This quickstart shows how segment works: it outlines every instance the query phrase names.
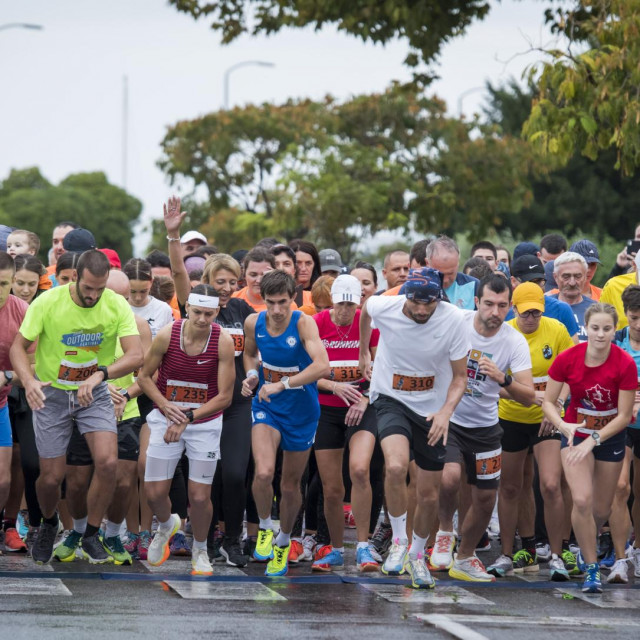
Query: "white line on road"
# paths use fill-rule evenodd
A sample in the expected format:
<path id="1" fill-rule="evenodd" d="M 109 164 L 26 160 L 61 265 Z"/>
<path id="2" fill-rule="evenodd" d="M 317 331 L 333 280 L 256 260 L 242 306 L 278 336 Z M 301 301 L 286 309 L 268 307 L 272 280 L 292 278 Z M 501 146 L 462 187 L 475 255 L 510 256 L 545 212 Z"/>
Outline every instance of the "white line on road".
<path id="1" fill-rule="evenodd" d="M 495 603 L 463 588 L 438 584 L 434 590 L 415 590 L 402 585 L 387 585 L 361 584 L 362 587 L 373 592 L 380 597 L 392 603 L 407 604 L 421 604 L 426 603 L 432 605 L 449 605 L 453 604 L 491 606 Z"/>
<path id="2" fill-rule="evenodd" d="M 451 616 L 436 614 L 420 614 L 418 617 L 423 621 L 435 627 L 443 630 L 460 640 L 489 640 L 489 638 L 453 620 Z"/>
<path id="3" fill-rule="evenodd" d="M 286 598 L 260 583 L 234 583 L 230 582 L 220 583 L 197 581 L 176 581 L 168 580 L 164 582 L 167 585 L 184 599 L 240 600 L 245 601 L 267 601 L 271 602 L 288 600 Z"/>
<path id="4" fill-rule="evenodd" d="M 62 580 L 57 579 L 41 578 L 21 578 L 0 578 L 0 595 L 26 595 L 30 596 L 34 595 L 43 596 L 71 596 L 72 594 L 68 588 L 63 584 Z"/>
<path id="5" fill-rule="evenodd" d="M 523 625 L 532 626 L 545 626 L 596 627 L 640 627 L 640 621 L 618 618 L 614 618 L 558 617 L 539 618 L 495 615 L 482 615 L 448 614 L 446 617 L 456 622 L 470 624 L 483 624 L 495 626 Z M 429 614 L 415 614 L 416 618 L 428 622 Z"/>

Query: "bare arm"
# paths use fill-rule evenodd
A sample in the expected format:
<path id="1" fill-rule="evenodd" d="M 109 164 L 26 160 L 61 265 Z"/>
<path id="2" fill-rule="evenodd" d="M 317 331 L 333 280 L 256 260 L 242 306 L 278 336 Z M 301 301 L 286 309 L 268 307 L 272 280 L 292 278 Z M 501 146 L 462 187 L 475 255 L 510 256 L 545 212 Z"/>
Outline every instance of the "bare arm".
<path id="1" fill-rule="evenodd" d="M 371 322 L 371 318 L 367 309 L 367 303 L 366 301 L 361 310 L 360 321 L 360 342 L 359 365 L 362 374 L 367 380 L 371 380 L 371 360 L 372 358 L 369 346 L 372 331 Z"/>
<path id="2" fill-rule="evenodd" d="M 37 380 L 34 375 L 32 369 L 29 355 L 27 351 L 32 344 L 32 341 L 28 340 L 18 331 L 10 349 L 10 357 L 13 368 L 23 385 L 28 403 L 31 409 L 35 411 L 44 408 L 45 396 L 41 387 L 50 386 L 51 382 Z"/>
<path id="3" fill-rule="evenodd" d="M 465 391 L 467 384 L 467 356 L 451 362 L 451 366 L 453 374 L 453 378 L 448 390 L 445 402 L 442 407 L 437 413 L 427 416 L 427 420 L 433 420 L 432 424 L 429 431 L 428 442 L 429 446 L 434 446 L 442 438 L 444 446 L 446 445 L 450 418 L 461 399 Z"/>
<path id="4" fill-rule="evenodd" d="M 244 332 L 245 338 L 243 356 L 244 371 L 248 374 L 242 384 L 242 395 L 247 397 L 251 396 L 259 381 L 258 376 L 250 372 L 256 372 L 259 365 L 259 354 L 255 338 L 255 325 L 259 314 L 252 314 L 246 318 L 244 326 Z"/>
<path id="5" fill-rule="evenodd" d="M 164 221 L 168 237 L 168 250 L 172 272 L 172 277 L 174 281 L 177 298 L 180 304 L 184 305 L 188 298 L 191 288 L 189 277 L 183 260 L 182 251 L 180 240 L 180 226 L 182 221 L 187 214 L 187 211 L 180 211 L 181 207 L 181 199 L 178 197 L 171 197 L 166 204 L 163 205 Z"/>

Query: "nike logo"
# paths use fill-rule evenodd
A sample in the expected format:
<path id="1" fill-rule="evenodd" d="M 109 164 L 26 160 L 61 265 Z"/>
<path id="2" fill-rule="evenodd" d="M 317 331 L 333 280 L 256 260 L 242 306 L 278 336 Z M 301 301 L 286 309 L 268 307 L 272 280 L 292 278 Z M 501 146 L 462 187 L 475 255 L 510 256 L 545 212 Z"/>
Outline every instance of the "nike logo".
<path id="1" fill-rule="evenodd" d="M 592 254 L 594 253 L 594 250 L 589 250 L 589 253 Z"/>
<path id="2" fill-rule="evenodd" d="M 616 455 L 621 455 L 619 454 L 623 453 L 624 449 L 619 451 L 614 451 L 613 454 Z"/>
<path id="3" fill-rule="evenodd" d="M 529 265 L 528 267 L 530 270 L 536 268 L 537 265 Z"/>
<path id="4" fill-rule="evenodd" d="M 204 474 L 200 477 L 205 478 L 213 478 L 213 475 L 204 475 Z"/>
<path id="5" fill-rule="evenodd" d="M 266 336 L 267 335 L 257 334 L 257 337 L 260 338 L 265 338 Z"/>
<path id="6" fill-rule="evenodd" d="M 445 334 L 438 334 L 440 335 L 436 335 L 435 334 L 434 339 L 438 339 L 442 337 Z"/>
<path id="7" fill-rule="evenodd" d="M 207 363 L 211 361 L 212 360 L 197 360 L 197 364 L 199 365 Z"/>

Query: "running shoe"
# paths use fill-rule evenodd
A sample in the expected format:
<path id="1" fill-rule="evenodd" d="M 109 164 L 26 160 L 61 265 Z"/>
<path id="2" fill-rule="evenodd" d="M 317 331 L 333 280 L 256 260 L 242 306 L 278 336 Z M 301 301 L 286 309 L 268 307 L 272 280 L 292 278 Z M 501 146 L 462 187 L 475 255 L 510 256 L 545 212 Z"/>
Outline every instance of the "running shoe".
<path id="1" fill-rule="evenodd" d="M 125 549 L 130 555 L 134 559 L 139 559 L 138 552 L 138 548 L 140 540 L 140 535 L 129 531 L 127 533 L 127 541 L 123 545 Z"/>
<path id="2" fill-rule="evenodd" d="M 631 548 L 631 560 L 634 566 L 634 577 L 640 577 L 640 548 L 632 547 Z"/>
<path id="3" fill-rule="evenodd" d="M 35 527 L 30 527 L 25 540 L 25 543 L 27 547 L 27 557 L 32 557 L 32 553 L 33 547 L 37 538 L 39 528 Z"/>
<path id="4" fill-rule="evenodd" d="M 607 583 L 628 584 L 628 575 L 627 558 L 624 559 L 616 560 L 607 578 Z"/>
<path id="5" fill-rule="evenodd" d="M 513 570 L 515 574 L 531 573 L 538 572 L 540 567 L 535 557 L 533 557 L 531 553 L 525 549 L 522 549 L 514 554 L 513 561 Z"/>
<path id="6" fill-rule="evenodd" d="M 537 542 L 536 545 L 536 558 L 538 562 L 549 562 L 552 556 L 551 549 L 549 544 L 544 542 Z"/>
<path id="7" fill-rule="evenodd" d="M 603 558 L 599 561 L 599 565 L 601 569 L 609 569 L 613 567 L 616 561 L 614 548 L 612 546 L 606 553 Z"/>
<path id="8" fill-rule="evenodd" d="M 151 543 L 152 537 L 150 531 L 146 530 L 140 532 L 137 552 L 139 560 L 147 560 L 148 556 L 148 551 Z"/>
<path id="9" fill-rule="evenodd" d="M 299 561 L 313 561 L 315 552 L 317 546 L 317 542 L 315 536 L 311 535 L 305 535 L 302 541 L 303 551 L 303 555 L 299 557 Z"/>
<path id="10" fill-rule="evenodd" d="M 79 551 L 82 558 L 86 559 L 91 564 L 103 564 L 113 562 L 114 559 L 106 550 L 97 532 L 90 536 L 83 536 L 81 542 Z"/>
<path id="11" fill-rule="evenodd" d="M 377 563 L 382 564 L 383 560 L 381 556 L 376 549 L 371 540 L 368 541 L 369 550 L 372 556 Z"/>
<path id="12" fill-rule="evenodd" d="M 439 531 L 437 533 L 430 561 L 431 568 L 436 571 L 445 571 L 450 569 L 454 563 L 453 554 L 456 540 L 453 532 Z"/>
<path id="13" fill-rule="evenodd" d="M 292 538 L 290 544 L 289 559 L 289 563 L 296 564 L 300 562 L 302 556 L 304 556 L 304 548 L 301 539 L 297 538 Z"/>
<path id="14" fill-rule="evenodd" d="M 358 547 L 356 553 L 356 564 L 359 571 L 364 573 L 371 572 L 379 572 L 379 564 L 372 554 L 370 544 L 365 547 Z"/>
<path id="15" fill-rule="evenodd" d="M 485 531 L 477 545 L 475 551 L 480 552 L 489 551 L 491 548 L 491 542 L 487 531 Z"/>
<path id="16" fill-rule="evenodd" d="M 70 530 L 62 542 L 55 549 L 53 554 L 55 559 L 61 562 L 72 562 L 76 557 L 76 550 L 78 550 L 82 541 L 82 534 L 81 534 L 74 530 Z"/>
<path id="17" fill-rule="evenodd" d="M 389 549 L 392 543 L 392 529 L 390 524 L 383 521 L 380 521 L 376 527 L 372 537 L 371 542 L 379 556 L 382 557 Z"/>
<path id="18" fill-rule="evenodd" d="M 473 582 L 492 582 L 496 580 L 495 576 L 487 573 L 483 564 L 475 555 L 464 559 L 459 559 L 456 553 L 453 565 L 449 571 L 450 578 Z"/>
<path id="19" fill-rule="evenodd" d="M 43 521 L 40 526 L 38 532 L 32 551 L 32 557 L 36 564 L 43 565 L 49 563 L 53 555 L 53 548 L 58 529 L 57 525 L 50 525 Z"/>
<path id="20" fill-rule="evenodd" d="M 577 566 L 576 558 L 573 552 L 568 549 L 564 549 L 562 552 L 561 558 L 570 576 L 577 575 L 581 573 Z"/>
<path id="21" fill-rule="evenodd" d="M 486 572 L 496 577 L 504 577 L 513 574 L 514 566 L 514 560 L 510 557 L 502 553 L 491 566 L 487 567 Z"/>
<path id="22" fill-rule="evenodd" d="M 106 551 L 113 559 L 113 561 L 116 566 L 120 566 L 126 564 L 131 565 L 133 564 L 133 560 L 129 552 L 125 548 L 119 535 L 103 539 L 103 544 Z"/>
<path id="23" fill-rule="evenodd" d="M 344 566 L 344 561 L 343 554 L 331 547 L 331 551 L 314 562 L 311 567 L 312 571 L 326 572 L 330 572 L 335 568 Z"/>
<path id="24" fill-rule="evenodd" d="M 435 581 L 428 570 L 423 554 L 418 554 L 417 558 L 413 558 L 409 555 L 407 555 L 404 565 L 404 570 L 411 578 L 411 587 L 415 589 L 431 589 L 435 587 Z"/>
<path id="25" fill-rule="evenodd" d="M 551 581 L 561 582 L 569 580 L 569 572 L 566 567 L 565 563 L 562 558 L 559 558 L 556 554 L 552 554 L 551 558 L 548 565 L 550 574 Z"/>
<path id="26" fill-rule="evenodd" d="M 274 551 L 273 550 L 273 539 L 274 535 L 272 529 L 259 529 L 255 548 L 253 556 L 257 561 L 267 561 L 273 558 Z"/>
<path id="27" fill-rule="evenodd" d="M 159 527 L 154 535 L 150 545 L 148 546 L 147 560 L 152 566 L 156 566 L 160 565 L 166 561 L 170 554 L 170 548 L 169 546 L 171 538 L 180 530 L 181 522 L 180 518 L 178 514 L 172 514 L 170 520 L 172 524 L 170 530 L 164 530 Z"/>
<path id="28" fill-rule="evenodd" d="M 256 543 L 257 538 L 253 536 L 249 536 L 243 540 L 243 551 L 244 555 L 248 557 L 250 561 L 254 560 L 253 554 L 255 549 Z"/>
<path id="29" fill-rule="evenodd" d="M 400 575 L 404 573 L 405 569 L 405 562 L 408 552 L 408 541 L 396 538 L 392 544 L 386 559 L 382 567 L 382 572 L 386 575 Z"/>
<path id="30" fill-rule="evenodd" d="M 587 593 L 601 593 L 603 592 L 599 567 L 597 563 L 586 565 L 585 578 L 582 587 L 582 592 Z"/>
<path id="31" fill-rule="evenodd" d="M 23 540 L 20 536 L 16 528 L 9 528 L 5 530 L 4 548 L 6 552 L 26 553 L 27 547 Z"/>
<path id="32" fill-rule="evenodd" d="M 579 568 L 580 573 L 584 573 L 587 569 L 587 565 L 584 560 L 580 550 L 576 555 L 576 563 L 578 570 Z"/>
<path id="33" fill-rule="evenodd" d="M 23 539 L 26 537 L 29 530 L 29 525 L 28 510 L 20 510 L 18 514 L 16 527 L 19 535 Z"/>
<path id="34" fill-rule="evenodd" d="M 170 544 L 170 554 L 174 556 L 178 556 L 187 557 L 191 556 L 191 551 L 183 531 L 178 531 L 173 537 Z"/>
<path id="35" fill-rule="evenodd" d="M 213 569 L 209 559 L 208 553 L 206 549 L 193 548 L 191 555 L 191 562 L 192 566 L 191 575 L 198 576 L 209 576 L 213 574 Z"/>
<path id="36" fill-rule="evenodd" d="M 271 577 L 282 576 L 286 575 L 288 568 L 288 564 L 289 544 L 285 547 L 280 547 L 276 545 L 273 545 L 272 550 L 273 556 L 269 561 L 266 568 L 265 575 Z"/>
<path id="37" fill-rule="evenodd" d="M 238 538 L 224 536 L 223 543 L 220 548 L 221 555 L 226 561 L 226 565 L 237 567 L 244 567 L 248 564 L 249 558 L 244 554 Z"/>
<path id="38" fill-rule="evenodd" d="M 332 551 L 332 545 L 328 544 L 317 545 L 313 558 L 314 562 L 323 558 L 327 555 Z"/>
<path id="39" fill-rule="evenodd" d="M 216 528 L 213 535 L 213 539 L 212 543 L 207 545 L 209 559 L 214 562 L 223 560 L 222 553 L 221 555 L 220 548 L 224 538 L 224 534 L 220 530 Z"/>

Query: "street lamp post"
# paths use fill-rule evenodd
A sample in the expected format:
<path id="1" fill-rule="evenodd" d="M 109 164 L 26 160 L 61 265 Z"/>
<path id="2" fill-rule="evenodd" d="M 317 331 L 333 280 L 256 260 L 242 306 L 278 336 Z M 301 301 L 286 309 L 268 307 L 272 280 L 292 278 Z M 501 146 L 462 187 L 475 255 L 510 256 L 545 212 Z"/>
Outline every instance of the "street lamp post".
<path id="1" fill-rule="evenodd" d="M 0 26 L 0 31 L 13 28 L 18 28 L 34 30 L 42 30 L 43 26 L 42 25 L 26 23 L 7 23 Z"/>
<path id="2" fill-rule="evenodd" d="M 229 77 L 232 72 L 237 69 L 244 66 L 251 66 L 272 67 L 276 66 L 273 63 L 264 61 L 243 61 L 232 66 L 227 69 L 224 74 L 224 107 L 227 111 L 229 107 Z"/>

